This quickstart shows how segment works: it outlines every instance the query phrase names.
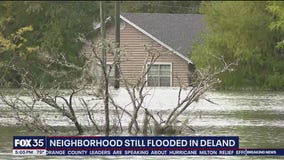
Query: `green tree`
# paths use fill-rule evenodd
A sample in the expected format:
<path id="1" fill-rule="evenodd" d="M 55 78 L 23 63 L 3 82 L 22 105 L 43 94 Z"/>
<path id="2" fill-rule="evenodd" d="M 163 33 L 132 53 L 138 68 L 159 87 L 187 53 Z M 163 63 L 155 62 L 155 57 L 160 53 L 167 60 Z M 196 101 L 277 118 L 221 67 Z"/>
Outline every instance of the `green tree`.
<path id="1" fill-rule="evenodd" d="M 185 13 L 198 13 L 200 1 L 126 1 L 122 3 L 122 12 L 129 12 L 148 13 Z"/>
<path id="2" fill-rule="evenodd" d="M 94 2 L 90 1 L 86 2 L 76 1 L 70 1 L 66 2 L 62 1 L 44 1 L 40 2 L 26 1 L 7 1 L 0 2 L 0 22 L 1 28 L 0 32 L 1 50 L 1 64 L 7 64 L 6 62 L 12 57 L 11 54 L 22 55 L 18 57 L 20 58 L 10 62 L 18 69 L 23 68 L 27 71 L 34 81 L 53 84 L 55 80 L 60 81 L 68 79 L 72 80 L 75 77 L 80 75 L 80 72 L 67 67 L 63 67 L 55 64 L 47 65 L 43 53 L 47 53 L 52 56 L 61 58 L 60 57 L 64 56 L 68 62 L 81 66 L 85 60 L 79 54 L 83 44 L 78 39 L 79 34 L 91 37 L 93 32 L 93 23 L 99 19 L 99 2 Z M 21 50 L 17 49 L 7 49 L 7 47 L 14 47 L 7 44 L 11 44 L 7 40 L 11 39 L 13 34 L 23 31 L 24 29 L 25 39 L 21 36 L 20 39 L 24 43 L 16 42 L 21 44 L 21 47 L 35 46 L 38 50 L 32 54 L 27 54 Z M 13 70 L 5 75 L 9 75 L 10 78 L 5 79 L 13 79 L 16 75 Z M 68 71 L 61 75 L 49 71 L 55 71 L 58 72 Z M 111 2 L 107 2 L 108 6 L 112 7 Z M 108 14 L 109 16 L 113 10 L 109 10 Z M 30 29 L 28 34 L 25 33 L 27 29 Z M 30 52 L 35 50 L 29 48 Z"/>
<path id="3" fill-rule="evenodd" d="M 282 60 L 276 52 L 275 47 L 279 38 L 279 34 L 269 28 L 269 24 L 273 21 L 273 16 L 266 10 L 267 2 L 263 1 L 259 2 L 251 1 L 241 1 L 231 2 L 227 1 L 223 2 L 220 1 L 216 2 L 202 2 L 200 10 L 204 15 L 204 19 L 207 25 L 206 31 L 200 41 L 202 43 L 196 43 L 192 52 L 190 55 L 194 62 L 198 68 L 206 67 L 210 65 L 212 69 L 220 66 L 220 61 L 218 58 L 223 57 L 225 61 L 230 62 L 239 61 L 239 65 L 234 72 L 223 74 L 220 78 L 223 82 L 221 88 L 226 89 L 255 88 L 260 89 L 283 89 L 284 84 L 283 75 L 283 70 L 284 66 Z"/>
<path id="4" fill-rule="evenodd" d="M 8 81 L 7 85 L 10 86 L 17 86 L 21 78 L 17 72 L 15 62 L 18 66 L 23 64 L 21 60 L 25 59 L 32 54 L 33 54 L 33 52 L 37 50 L 37 47 L 33 47 L 28 45 L 27 42 L 28 44 L 27 34 L 31 33 L 33 31 L 33 27 L 31 26 L 17 26 L 12 29 L 9 28 L 9 25 L 13 23 L 13 17 L 11 16 L 4 16 L 2 15 L 6 15 L 7 11 L 5 7 L 1 6 L 0 5 L 1 10 L 0 25 L 0 73 L 1 75 L 0 80 L 0 84 L 2 85 L 6 83 Z"/>
<path id="5" fill-rule="evenodd" d="M 273 14 L 274 18 L 273 22 L 270 25 L 270 27 L 271 29 L 279 32 L 280 35 L 281 33 L 283 38 L 284 28 L 284 2 L 280 1 L 274 1 L 272 2 L 268 2 L 267 9 L 269 11 Z M 282 38 L 278 43 L 276 47 L 281 49 L 284 48 L 284 39 Z"/>

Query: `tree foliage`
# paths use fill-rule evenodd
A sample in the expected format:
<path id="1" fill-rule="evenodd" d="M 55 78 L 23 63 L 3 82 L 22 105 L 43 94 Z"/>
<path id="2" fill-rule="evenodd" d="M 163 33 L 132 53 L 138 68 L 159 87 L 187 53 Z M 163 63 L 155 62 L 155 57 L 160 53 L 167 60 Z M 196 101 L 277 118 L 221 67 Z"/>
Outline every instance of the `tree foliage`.
<path id="1" fill-rule="evenodd" d="M 271 2 L 268 2 L 267 8 L 274 16 L 274 20 L 270 25 L 269 27 L 273 30 L 277 31 L 283 34 L 284 32 L 284 3 L 280 1 L 275 2 L 275 1 Z M 277 47 L 278 48 L 284 48 L 284 40 L 283 38 L 278 42 Z"/>
<path id="2" fill-rule="evenodd" d="M 129 12 L 156 13 L 198 13 L 198 12 L 200 1 L 126 1 L 122 3 L 122 11 L 125 12 Z"/>
<path id="3" fill-rule="evenodd" d="M 204 18 L 207 24 L 206 32 L 202 37 L 199 44 L 196 44 L 190 56 L 199 68 L 211 65 L 213 69 L 219 67 L 218 61 L 218 57 L 223 57 L 228 62 L 239 61 L 239 67 L 233 72 L 224 74 L 220 77 L 223 82 L 222 87 L 226 89 L 246 88 L 249 87 L 261 89 L 282 89 L 278 86 L 284 86 L 283 71 L 284 65 L 283 60 L 275 47 L 281 36 L 282 35 L 268 27 L 273 23 L 273 17 L 267 10 L 267 2 L 263 1 L 261 2 L 249 1 L 223 2 L 220 1 L 216 2 L 202 2 L 200 10 L 204 15 Z"/>
<path id="4" fill-rule="evenodd" d="M 83 44 L 77 39 L 80 34 L 89 35 L 93 32 L 93 22 L 99 19 L 99 2 L 87 2 L 71 1 L 67 2 L 59 1 L 41 1 L 43 2 L 28 1 L 17 2 L 11 1 L 4 2 L 0 2 L 1 13 L 0 16 L 0 25 L 1 61 L 2 67 L 7 68 L 7 62 L 9 62 L 19 69 L 24 69 L 36 82 L 52 83 L 56 79 L 60 79 L 57 74 L 52 74 L 51 69 L 57 72 L 64 71 L 68 73 L 61 76 L 68 76 L 71 78 L 74 76 L 78 76 L 80 73 L 69 68 L 63 67 L 56 65 L 47 65 L 45 62 L 46 60 L 44 55 L 47 54 L 56 57 L 62 57 L 66 58 L 66 61 L 71 62 L 77 65 L 82 65 L 84 60 L 79 54 Z M 2 82 L 7 81 L 15 80 L 17 75 L 14 72 L 12 68 L 4 74 L 1 68 L 2 76 Z M 11 55 L 22 55 L 13 59 Z M 26 54 L 29 52 L 33 52 L 33 54 Z M 18 78 L 17 83 L 21 80 Z M 15 86 L 13 83 L 11 86 Z"/>

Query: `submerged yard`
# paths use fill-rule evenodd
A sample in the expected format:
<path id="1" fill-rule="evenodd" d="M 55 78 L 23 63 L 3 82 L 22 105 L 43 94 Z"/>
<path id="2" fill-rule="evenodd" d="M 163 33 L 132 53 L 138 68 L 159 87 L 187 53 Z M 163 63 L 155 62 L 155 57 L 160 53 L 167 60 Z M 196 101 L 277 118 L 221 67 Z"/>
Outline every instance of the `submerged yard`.
<path id="1" fill-rule="evenodd" d="M 240 136 L 240 148 L 284 148 L 284 92 L 209 92 L 204 96 L 217 104 L 211 103 L 202 99 L 192 104 L 190 108 L 183 113 L 179 119 L 183 122 L 187 119 L 187 124 L 196 131 L 185 131 L 181 133 L 182 135 L 193 136 Z M 16 135 L 43 135 L 43 133 L 28 130 L 23 126 L 17 125 L 17 121 L 11 117 L 12 113 L 7 106 L 0 102 L 0 108 L 1 112 L 0 117 L 1 130 L 0 137 L 0 159 L 8 159 L 12 153 L 12 138 Z M 176 104 L 177 100 L 178 88 L 153 88 L 149 90 L 144 106 L 156 114 L 159 114 L 163 119 Z M 76 135 L 77 133 L 71 122 L 53 109 L 43 104 L 38 104 L 36 107 L 46 121 L 46 123 L 54 127 L 58 131 L 46 135 Z M 126 91 L 123 89 L 112 91 L 113 96 L 116 101 L 127 109 L 131 110 L 131 107 Z M 85 126 L 89 126 L 90 122 L 87 121 L 86 114 L 78 101 L 75 101 L 76 111 L 79 117 L 79 122 Z M 94 109 L 95 120 L 100 125 L 104 125 L 103 112 L 103 107 L 98 104 Z M 83 93 L 77 97 L 84 98 L 90 106 L 98 103 L 99 100 L 87 94 Z M 162 157 L 166 159 L 208 159 L 208 157 L 184 157 Z M 242 157 L 214 157 L 211 159 L 242 159 Z M 122 125 L 127 126 L 129 119 L 126 114 L 122 121 Z M 84 159 L 88 158 L 92 159 L 100 157 L 69 157 L 72 159 Z M 62 157 L 40 157 L 43 159 L 56 159 L 54 158 L 65 159 Z M 88 135 L 93 135 L 92 128 L 89 128 L 85 134 Z M 134 157 L 138 159 L 157 159 L 154 157 Z M 116 123 L 117 119 L 111 115 L 111 122 Z M 264 157 L 261 159 L 277 159 L 277 157 Z M 17 157 L 17 159 L 29 159 L 32 157 Z M 23 94 L 21 97 L 27 100 L 31 100 Z M 253 159 L 260 159 L 260 157 L 250 157 Z M 125 159 L 128 157 L 121 157 L 117 159 Z M 142 115 L 138 122 L 142 121 Z M 107 157 L 99 159 L 108 159 Z M 14 95 L 12 93 L 6 95 Z M 116 112 L 112 109 L 112 113 Z M 122 134 L 127 136 L 127 133 Z"/>

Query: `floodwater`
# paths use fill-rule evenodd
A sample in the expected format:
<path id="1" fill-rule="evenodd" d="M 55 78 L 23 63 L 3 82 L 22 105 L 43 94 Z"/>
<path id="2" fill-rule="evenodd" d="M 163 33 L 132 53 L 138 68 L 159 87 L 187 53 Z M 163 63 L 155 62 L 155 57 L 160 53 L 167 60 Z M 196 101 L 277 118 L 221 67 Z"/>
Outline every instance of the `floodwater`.
<path id="1" fill-rule="evenodd" d="M 240 140 L 240 148 L 284 148 L 284 92 L 252 92 L 245 91 L 241 92 L 209 92 L 204 95 L 205 99 L 210 99 L 214 104 L 202 99 L 192 104 L 178 119 L 182 121 L 187 120 L 187 124 L 193 128 L 196 132 L 188 131 L 184 131 L 181 135 L 194 136 L 239 136 Z M 46 134 L 35 131 L 29 131 L 26 127 L 19 125 L 17 121 L 13 118 L 14 113 L 0 100 L 0 159 L 103 159 L 127 159 L 131 158 L 140 159 L 165 159 L 169 160 L 174 159 L 263 159 L 283 159 L 283 157 L 278 157 L 274 156 L 270 157 L 266 156 L 262 157 L 225 157 L 227 156 L 201 157 L 194 156 L 192 157 L 183 156 L 169 157 L 141 157 L 143 156 L 128 157 L 51 157 L 12 156 L 12 140 L 13 136 L 26 135 L 63 135 L 67 136 L 76 135 L 77 133 L 71 122 L 53 109 L 41 103 L 37 104 L 34 109 L 42 118 L 48 124 L 53 126 L 57 132 Z M 148 94 L 143 105 L 156 115 L 157 112 L 164 119 L 167 115 L 176 104 L 178 91 L 176 88 L 158 88 L 156 89 L 149 89 L 147 93 Z M 94 109 L 95 120 L 99 125 L 104 123 L 102 106 L 100 102 L 92 96 L 82 92 L 80 96 L 75 97 L 74 103 L 76 107 L 76 112 L 79 117 L 79 122 L 86 126 L 91 125 L 78 98 L 83 98 L 89 105 L 89 107 Z M 112 94 L 117 103 L 126 109 L 131 110 L 130 100 L 125 90 L 122 89 L 117 91 L 112 91 Z M 6 93 L 7 98 L 15 96 L 18 91 L 10 91 Z M 122 119 L 122 124 L 126 126 L 130 119 L 125 115 Z M 30 104 L 31 100 L 28 96 L 24 94 L 19 96 Z M 111 123 L 117 123 L 116 117 L 112 116 Z M 88 129 L 87 135 L 95 135 L 93 131 Z"/>

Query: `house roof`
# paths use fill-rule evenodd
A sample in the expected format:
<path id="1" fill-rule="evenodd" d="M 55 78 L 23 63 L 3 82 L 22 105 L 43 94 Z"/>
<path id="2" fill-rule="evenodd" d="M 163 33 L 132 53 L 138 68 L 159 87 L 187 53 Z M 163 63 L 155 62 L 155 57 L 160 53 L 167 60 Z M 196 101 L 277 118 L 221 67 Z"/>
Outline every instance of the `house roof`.
<path id="1" fill-rule="evenodd" d="M 202 18 L 202 15 L 198 14 L 176 14 L 154 13 L 124 13 L 119 17 L 123 20 L 139 30 L 151 38 L 167 48 L 175 53 L 182 58 L 186 60 L 190 63 L 192 63 L 188 57 L 189 52 L 194 42 L 196 37 L 200 34 L 205 27 L 205 23 Z"/>

